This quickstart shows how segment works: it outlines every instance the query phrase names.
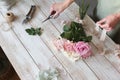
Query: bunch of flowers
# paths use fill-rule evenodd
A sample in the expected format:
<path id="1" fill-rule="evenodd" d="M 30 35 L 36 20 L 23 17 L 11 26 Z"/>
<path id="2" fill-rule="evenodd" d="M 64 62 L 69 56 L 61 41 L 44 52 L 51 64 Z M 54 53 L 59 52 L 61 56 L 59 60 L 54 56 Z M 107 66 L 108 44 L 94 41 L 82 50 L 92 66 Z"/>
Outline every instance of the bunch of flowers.
<path id="1" fill-rule="evenodd" d="M 71 41 L 66 39 L 60 38 L 56 40 L 55 39 L 54 43 L 57 49 L 67 56 L 68 57 L 74 61 L 78 60 L 82 58 L 86 58 L 90 56 L 92 52 L 91 50 L 91 46 L 86 42 L 82 41 L 74 42 L 74 43 Z"/>
<path id="2" fill-rule="evenodd" d="M 67 25 L 64 25 L 63 29 L 63 33 L 60 34 L 61 38 L 58 39 L 54 41 L 54 43 L 57 49 L 61 51 L 68 57 L 74 61 L 75 61 L 81 58 L 86 58 L 90 56 L 92 52 L 91 49 L 91 47 L 88 42 L 90 42 L 92 40 L 92 36 L 87 36 L 82 26 L 82 24 L 72 21 L 70 25 L 66 24 Z"/>
<path id="3" fill-rule="evenodd" d="M 61 51 L 66 55 L 71 59 L 75 61 L 81 58 L 86 58 L 90 56 L 92 52 L 91 49 L 91 47 L 88 42 L 90 42 L 92 40 L 92 36 L 87 36 L 85 32 L 83 26 L 85 25 L 79 22 L 71 21 L 70 24 L 65 24 L 63 28 L 63 33 L 60 34 L 61 38 L 58 39 L 54 41 L 54 43 L 57 49 Z M 84 1 L 85 0 L 83 0 L 81 5 L 79 9 L 80 16 L 80 20 L 83 21 L 84 18 L 88 9 L 89 5 L 90 4 L 86 4 L 85 6 Z"/>

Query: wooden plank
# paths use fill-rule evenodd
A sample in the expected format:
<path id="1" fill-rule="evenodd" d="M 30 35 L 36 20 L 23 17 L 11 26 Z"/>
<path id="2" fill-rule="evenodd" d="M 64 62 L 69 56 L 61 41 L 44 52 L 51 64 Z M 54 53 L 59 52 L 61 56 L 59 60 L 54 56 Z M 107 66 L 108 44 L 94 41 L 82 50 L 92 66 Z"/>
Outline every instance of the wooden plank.
<path id="1" fill-rule="evenodd" d="M 107 54 L 106 53 L 105 58 L 107 58 L 108 62 L 110 62 L 111 65 L 112 63 L 113 69 L 115 66 L 118 71 L 120 70 L 119 65 L 120 64 L 116 61 L 118 61 L 114 54 L 112 52 L 111 54 Z M 113 50 L 116 44 L 107 36 L 107 38 L 105 42 L 105 47 L 110 48 L 108 49 Z M 94 31 L 93 30 L 91 30 L 95 28 L 95 24 L 87 15 L 85 19 L 85 20 L 88 25 L 87 29 L 88 27 L 88 30 Z M 96 44 L 95 42 L 97 41 L 94 42 L 93 40 L 93 43 Z M 72 10 L 71 12 L 73 12 Z M 98 45 L 94 45 L 96 46 Z M 76 12 L 76 11 L 75 10 L 75 12 Z M 90 26 L 92 27 L 89 27 Z M 98 39 L 97 38 L 97 40 L 98 40 Z M 114 46 L 114 47 L 113 48 L 113 46 Z"/>
<path id="2" fill-rule="evenodd" d="M 109 62 L 110 60 L 110 62 L 120 73 L 120 69 L 119 64 L 120 66 L 119 62 L 120 60 L 117 59 L 113 51 L 112 50 L 113 50 L 117 47 L 115 47 L 116 45 L 108 36 L 107 37 L 104 43 L 105 43 L 105 47 L 109 47 L 107 48 L 111 50 L 109 51 L 112 51 L 111 54 L 107 53 L 109 54 L 105 54 L 106 60 L 107 58 Z M 78 12 L 78 6 L 76 5 L 75 4 L 74 2 L 71 6 L 69 6 L 67 10 L 63 12 L 66 13 L 68 15 L 72 15 L 72 16 L 67 16 L 71 18 L 73 17 L 72 13 L 73 15 L 74 13 L 74 17 L 75 17 L 79 14 L 76 13 L 75 15 L 75 12 Z M 90 29 L 87 29 L 92 31 L 93 28 L 95 28 L 95 24 L 92 19 L 90 19 L 87 15 L 85 19 L 87 22 L 88 25 L 89 23 L 89 26 L 92 25 L 90 26 L 92 27 L 87 27 Z M 94 42 L 94 44 L 95 44 L 95 43 Z"/>
<path id="3" fill-rule="evenodd" d="M 106 70 L 107 73 L 110 73 L 110 71 L 107 71 L 101 64 L 101 68 L 99 69 L 100 71 L 98 72 L 97 71 L 95 72 L 98 77 L 101 76 L 102 74 L 106 74 L 102 77 L 103 80 L 105 78 L 105 79 L 109 79 L 111 76 L 108 75 L 100 70 Z M 107 66 L 108 65 L 109 68 L 113 69 L 114 71 L 111 73 L 111 75 L 115 73 L 117 73 L 117 77 L 120 74 L 116 71 L 116 69 L 114 69 L 114 67 L 111 65 L 111 63 L 110 64 L 108 60 L 106 60 L 106 58 L 103 56 L 101 57 L 101 59 L 105 60 L 104 62 L 107 63 L 105 64 Z M 62 28 L 60 27 L 57 24 L 60 23 L 60 21 L 58 21 L 58 19 L 54 21 L 51 22 L 55 23 L 54 25 L 60 28 L 61 28 L 60 30 L 62 30 Z M 46 5 L 45 7 L 46 7 L 46 8 L 42 9 L 46 14 L 50 14 L 47 12 L 48 10 L 47 8 L 48 8 L 48 6 L 50 6 L 49 4 L 48 6 Z M 95 59 L 96 58 L 96 61 L 95 62 L 97 62 L 98 60 L 97 57 L 102 55 L 96 55 Z M 93 64 L 91 64 L 91 66 L 88 67 L 92 67 L 92 65 L 95 65 L 94 62 L 92 62 Z M 92 68 L 93 71 L 97 70 L 96 68 Z M 90 64 L 90 62 L 88 62 L 86 60 L 87 64 Z M 61 16 L 61 18 L 64 18 Z M 99 74 L 99 73 L 102 73 L 102 74 Z M 57 22 L 55 23 L 55 21 Z M 95 60 L 93 59 L 93 61 Z M 100 62 L 101 63 L 102 61 Z M 69 12 L 70 13 L 70 11 Z M 66 18 L 65 16 L 64 16 Z M 96 65 L 97 66 L 97 64 Z M 96 69 L 94 70 L 94 69 Z M 113 77 L 114 78 L 114 76 Z M 40 2 L 40 1 L 39 1 Z M 46 3 L 47 3 L 47 2 Z M 47 7 L 46 6 L 47 6 Z M 44 10 L 45 10 L 45 11 Z M 73 11 L 72 11 L 73 12 Z M 75 12 L 76 12 L 76 11 Z M 59 30 L 59 29 L 58 29 Z M 60 32 L 61 32 L 61 31 Z M 100 59 L 100 58 L 99 59 Z M 110 65 L 110 66 L 109 65 Z M 99 66 L 98 66 L 99 67 Z M 111 67 L 110 66 L 111 66 Z M 100 78 L 101 78 L 101 77 Z"/>
<path id="4" fill-rule="evenodd" d="M 105 54 L 106 59 L 108 59 L 108 61 L 110 61 L 110 63 L 120 72 L 120 67 L 119 67 L 120 66 L 120 63 L 119 62 L 120 60 L 116 58 L 115 53 L 113 51 L 116 47 L 115 48 L 116 44 L 107 36 L 107 37 L 104 43 L 105 43 L 105 47 L 108 47 L 109 50 L 109 52 L 112 52 L 110 54 L 109 53 Z M 74 12 L 78 12 L 78 8 L 77 7 L 78 7 L 77 5 L 74 5 L 75 3 L 73 3 L 71 6 L 68 7 L 68 9 L 65 11 L 65 13 L 71 15 L 73 14 L 75 15 L 75 18 L 78 14 L 75 14 Z M 93 28 L 95 28 L 95 23 L 93 22 L 93 20 L 88 17 L 87 15 L 85 19 L 87 21 L 87 24 L 89 24 L 89 26 L 92 25 L 91 27 L 88 27 L 90 31 L 91 30 L 92 31 Z M 71 19 L 73 16 L 69 16 Z M 70 13 L 70 12 L 72 12 Z M 77 9 L 76 8 L 77 8 Z M 75 11 L 76 10 L 76 11 Z M 95 44 L 95 43 L 94 44 Z"/>
<path id="5" fill-rule="evenodd" d="M 107 60 L 120 72 L 120 70 L 119 65 L 120 65 L 119 61 L 120 61 L 115 55 L 114 51 L 116 48 L 116 44 L 111 40 L 113 39 L 111 39 L 107 36 L 104 42 L 103 41 L 104 45 L 104 49 L 108 50 L 106 51 L 108 52 L 104 55 Z M 88 20 L 87 18 L 88 16 L 84 19 L 88 22 L 86 23 L 90 25 L 88 26 L 93 25 L 92 28 L 93 29 L 95 27 L 95 23 L 90 19 Z M 95 40 L 99 41 L 97 40 L 99 39 L 95 39 L 98 37 L 94 37 L 94 39 L 93 44 L 95 44 L 93 45 L 97 44 Z M 91 31 L 92 31 L 93 30 L 91 30 Z M 96 46 L 97 46 L 98 45 L 96 45 Z"/>
<path id="6" fill-rule="evenodd" d="M 53 45 L 51 41 L 49 40 L 53 40 L 53 38 L 57 37 L 59 34 L 58 29 L 61 33 L 62 31 L 62 26 L 61 28 L 60 23 L 63 19 L 64 18 L 66 20 L 74 20 L 75 16 L 74 17 L 71 11 L 73 10 L 66 10 L 66 13 L 70 12 L 69 13 L 69 18 L 67 14 L 62 14 L 64 15 L 56 19 L 56 21 L 54 20 L 52 21 L 51 19 L 52 24 L 49 23 L 49 21 L 43 24 L 40 23 L 42 20 L 46 18 L 44 15 L 44 14 L 49 15 L 48 11 L 49 11 L 48 5 L 49 7 L 52 2 L 53 1 L 48 2 L 44 0 L 36 0 L 35 3 L 39 5 L 38 2 L 42 3 L 46 3 L 44 4 L 40 4 L 40 9 L 41 13 L 39 14 L 38 18 L 31 22 L 32 26 L 43 26 L 44 30 L 46 30 L 42 36 L 41 35 L 41 39 L 38 38 L 38 36 L 34 37 L 28 37 L 24 30 L 31 27 L 30 25 L 21 25 L 22 19 L 25 14 L 26 13 L 28 12 L 26 8 L 24 11 L 24 7 L 22 3 L 22 6 L 18 5 L 20 9 L 21 13 L 16 15 L 23 15 L 16 21 L 17 23 L 18 24 L 14 23 L 13 22 L 14 26 L 14 30 L 17 35 L 24 45 L 32 57 L 32 58 L 36 58 L 35 61 L 41 70 L 42 69 L 51 66 L 59 66 L 63 65 L 62 68 L 62 70 L 65 70 L 65 73 L 70 74 L 71 77 L 72 75 L 73 80 L 80 80 L 78 79 L 85 80 L 89 80 L 89 79 L 93 80 L 97 80 L 97 78 L 98 77 L 98 78 L 106 80 L 115 80 L 119 79 L 119 73 L 114 68 L 109 61 L 106 60 L 106 58 L 98 54 L 96 48 L 93 44 L 91 44 L 95 52 L 94 52 L 95 54 L 96 55 L 91 58 L 84 61 L 82 61 L 82 60 L 76 63 L 73 63 L 71 62 L 67 59 L 61 54 L 57 54 L 61 52 L 59 52 L 55 49 L 53 49 Z M 42 59 L 38 59 L 40 58 L 37 56 L 41 56 L 42 58 Z M 68 80 L 72 79 L 69 77 L 68 77 L 67 76 Z M 46 56 L 50 59 L 45 59 L 46 57 Z M 26 7 L 28 8 L 29 3 L 28 1 L 28 5 Z M 18 13 L 18 10 L 14 12 L 17 13 Z M 33 48 L 34 45 L 36 45 L 37 46 Z M 31 4 L 32 3 L 31 0 L 30 1 Z M 44 59 L 43 62 L 42 61 L 43 58 Z M 56 59 L 58 59 L 58 63 L 57 61 Z M 42 67 L 41 65 L 41 61 L 42 63 Z M 23 36 L 24 34 L 25 36 L 25 37 Z M 50 36 L 50 38 L 47 37 Z M 52 50 L 53 54 L 51 52 Z M 111 60 L 113 59 L 111 58 L 110 58 Z M 46 64 L 43 64 L 45 63 L 46 61 Z M 96 77 L 95 75 L 96 75 L 98 76 Z M 63 78 L 64 80 L 66 79 L 64 78 Z M 47 49 L 46 51 L 44 50 Z M 48 50 L 50 49 L 51 51 Z M 39 51 L 40 53 L 37 52 Z M 50 62 L 47 61 L 49 60 Z M 48 65 L 50 66 L 45 66 Z M 114 74 L 116 75 L 111 75 Z M 43 14 L 42 12 L 43 10 Z M 57 27 L 57 31 L 56 29 Z M 40 62 L 38 61 L 40 60 Z M 17 22 L 18 21 L 20 22 Z M 17 26 L 18 25 L 20 26 Z M 42 44 L 39 44 L 40 43 Z M 45 43 L 47 44 L 44 44 Z M 44 48 L 41 48 L 42 47 Z M 33 49 L 35 50 L 32 50 Z M 41 52 L 42 51 L 44 52 Z M 50 54 L 47 54 L 48 53 Z M 115 57 L 114 58 L 115 60 Z M 57 65 L 58 64 L 60 65 Z M 102 66 L 103 65 L 105 66 Z"/>
<path id="7" fill-rule="evenodd" d="M 52 33 L 50 34 L 50 33 L 46 33 L 46 32 L 44 32 L 44 35 L 46 33 L 47 36 L 46 37 L 54 35 L 53 38 L 52 37 L 49 37 L 48 39 L 47 38 L 45 38 L 46 40 L 43 41 L 46 41 L 45 43 L 49 44 L 49 48 L 52 45 L 52 43 L 50 44 L 49 40 L 50 41 L 50 38 L 53 39 L 55 37 L 59 36 L 55 34 L 55 31 L 54 28 L 48 26 L 46 29 L 48 29 L 47 32 L 54 32 L 54 33 Z M 68 64 L 68 63 L 65 63 L 66 60 L 64 60 L 62 58 L 60 58 L 60 61 L 62 60 L 62 61 L 65 61 L 60 63 L 65 63 L 64 65 L 66 66 L 66 64 Z M 82 73 L 84 73 L 85 72 L 86 75 L 87 73 L 89 74 L 88 71 L 91 71 L 90 70 L 86 68 L 87 69 L 87 72 L 84 71 Z M 81 63 L 83 65 L 82 63 L 85 63 L 83 61 L 80 61 L 80 63 L 79 63 L 80 66 L 79 67 L 81 66 Z M 85 67 L 82 66 L 82 70 L 84 70 L 85 69 Z M 52 50 L 52 47 L 51 50 L 54 52 L 56 51 Z M 44 23 L 44 24 L 47 24 L 48 22 Z M 35 22 L 39 22 L 39 21 L 35 21 Z M 58 56 L 59 57 L 57 53 L 56 56 Z M 73 67 L 76 66 L 75 64 Z M 89 79 L 90 79 L 90 76 L 89 76 Z M 44 3 L 43 5 L 45 5 Z M 69 68 L 68 66 L 67 68 Z M 59 24 L 57 23 L 59 25 L 60 23 Z M 63 55 L 60 55 L 63 56 Z M 52 30 L 50 31 L 50 30 Z M 36 2 L 37 3 L 37 2 Z M 47 6 L 47 5 L 46 5 Z M 33 23 L 34 24 L 34 23 Z M 49 30 L 49 31 L 48 30 Z M 60 34 L 59 34 L 60 35 Z M 56 36 L 55 35 L 56 35 Z M 45 36 L 44 36 L 45 37 Z M 69 64 L 70 65 L 70 64 Z M 72 66 L 72 65 L 71 65 Z M 72 76 L 72 75 L 71 75 Z"/>
<path id="8" fill-rule="evenodd" d="M 39 70 L 35 63 L 34 62 L 34 61 L 28 53 L 24 47 L 20 42 L 15 33 L 11 30 L 7 32 L 3 31 L 0 27 L 0 44 L 6 55 L 12 64 L 14 68 L 22 80 L 27 80 L 25 79 L 30 80 L 35 80 L 38 74 Z M 2 19 L 1 14 L 0 15 L 0 19 Z"/>
<path id="9" fill-rule="evenodd" d="M 21 15 L 15 22 L 13 22 L 14 27 L 13 30 L 19 38 L 20 40 L 27 50 L 36 63 L 40 70 L 44 70 L 50 68 L 48 67 L 53 68 L 59 68 L 61 71 L 60 72 L 62 80 L 69 79 L 67 80 L 72 80 L 70 76 L 67 73 L 63 67 L 58 61 L 55 57 L 50 51 L 49 49 L 43 42 L 40 38 L 39 36 L 32 36 L 28 35 L 25 31 L 26 27 L 27 28 L 33 27 L 28 24 L 29 25 L 22 25 L 21 22 L 23 19 L 23 17 L 20 17 L 25 15 L 23 14 L 27 13 L 28 9 L 29 11 L 30 6 L 23 2 L 21 2 L 15 6 L 18 8 L 15 8 L 11 11 L 18 15 Z M 23 8 L 26 7 L 26 9 Z M 22 13 L 19 13 L 20 12 Z"/>
<path id="10" fill-rule="evenodd" d="M 49 42 L 50 40 L 52 40 L 58 36 L 58 34 L 55 33 L 57 31 L 54 30 L 54 27 L 51 27 L 51 26 L 47 26 L 48 25 L 47 23 L 49 23 L 49 21 L 43 24 L 46 24 L 46 26 L 44 26 L 45 30 L 48 30 L 44 32 L 44 34 L 43 34 L 44 36 L 42 36 L 43 40 L 45 41 L 45 43 L 47 43 L 47 45 L 49 46 L 49 48 L 51 48 L 51 49 L 54 53 L 56 52 L 56 53 L 59 53 L 57 51 L 53 50 L 53 47 L 51 47 L 52 43 Z M 74 69 L 76 68 L 78 70 L 76 67 L 78 66 L 78 65 L 73 65 L 73 63 L 70 62 L 67 62 L 68 61 L 67 59 L 63 59 L 63 54 L 60 54 L 60 57 L 59 54 L 55 54 L 60 59 L 60 61 L 63 61 L 61 63 L 63 63 L 65 67 L 66 66 L 67 70 L 71 73 L 71 76 L 73 76 L 74 79 L 79 79 L 79 78 L 74 78 L 75 75 L 77 76 L 78 75 L 78 73 L 77 74 L 74 74 L 74 77 L 73 74 L 72 74 L 73 72 L 72 72 L 72 69 L 70 69 L 70 66 L 73 66 Z M 79 69 L 79 70 L 84 70 L 82 71 L 82 74 L 85 73 L 88 77 L 87 79 L 90 79 L 90 76 L 89 76 L 90 74 L 93 75 L 94 73 L 91 74 L 91 71 L 88 69 L 87 72 L 86 72 L 87 67 L 85 68 L 85 67 L 82 67 L 82 69 Z M 83 61 L 81 61 L 77 63 L 79 64 L 79 67 L 84 65 L 83 64 L 85 65 Z M 39 23 L 39 20 L 34 20 L 34 22 L 32 22 L 32 24 L 35 24 L 36 22 Z M 47 39 L 48 36 L 52 36 L 49 39 Z M 69 63 L 70 66 L 68 66 L 68 63 Z M 92 79 L 96 79 L 94 77 Z M 48 32 L 51 32 L 51 33 L 48 33 Z M 44 34 L 47 34 L 47 35 L 44 35 Z M 84 77 L 82 76 L 84 80 Z M 36 3 L 38 3 L 37 1 Z M 64 58 L 66 58 L 65 56 Z M 83 69 L 83 68 L 85 68 L 85 69 Z M 45 5 L 45 4 L 42 4 Z M 58 26 L 60 23 L 59 23 Z M 88 72 L 89 71 L 89 73 Z M 79 74 L 80 75 L 80 73 Z M 40 3 L 40 2 L 39 3 Z M 42 3 L 42 2 L 41 2 Z M 47 6 L 47 5 L 46 5 Z M 39 17 L 39 16 L 38 16 Z M 53 32 L 54 32 L 54 33 Z M 51 38 L 51 39 L 50 39 Z M 65 61 L 66 61 L 66 62 Z M 71 63 L 71 64 L 70 64 Z M 81 71 L 80 71 L 81 72 Z M 87 74 L 88 73 L 88 74 Z M 89 74 L 90 73 L 90 74 Z"/>

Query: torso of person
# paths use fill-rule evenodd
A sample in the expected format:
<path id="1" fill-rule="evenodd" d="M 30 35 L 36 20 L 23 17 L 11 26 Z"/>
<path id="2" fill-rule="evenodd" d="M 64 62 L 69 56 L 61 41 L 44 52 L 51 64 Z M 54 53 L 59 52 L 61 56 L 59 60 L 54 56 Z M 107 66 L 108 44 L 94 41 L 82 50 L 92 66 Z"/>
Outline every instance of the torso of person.
<path id="1" fill-rule="evenodd" d="M 96 15 L 98 19 L 102 19 L 109 15 L 117 13 L 120 13 L 120 0 L 98 0 L 98 4 L 96 10 Z M 108 32 L 109 37 L 111 37 L 116 43 L 120 44 L 120 21 L 113 30 Z"/>
<path id="2" fill-rule="evenodd" d="M 101 19 L 111 14 L 118 13 L 120 12 L 120 0 L 98 0 L 97 11 L 97 13 L 96 14 L 99 19 Z"/>

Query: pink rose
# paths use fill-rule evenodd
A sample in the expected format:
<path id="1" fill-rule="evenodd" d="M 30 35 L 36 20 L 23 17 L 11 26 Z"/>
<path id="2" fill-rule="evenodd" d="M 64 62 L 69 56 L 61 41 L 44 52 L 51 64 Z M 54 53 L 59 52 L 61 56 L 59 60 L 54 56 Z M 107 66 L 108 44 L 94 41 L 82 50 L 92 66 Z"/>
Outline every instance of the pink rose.
<path id="1" fill-rule="evenodd" d="M 80 42 L 75 43 L 73 47 L 76 53 L 81 54 L 79 55 L 83 58 L 86 58 L 90 56 L 91 54 L 91 48 L 89 44 L 82 41 L 78 41 Z"/>
<path id="2" fill-rule="evenodd" d="M 74 48 L 73 47 L 74 43 L 69 41 L 68 39 L 64 44 L 64 50 L 68 52 L 74 52 Z"/>
<path id="3" fill-rule="evenodd" d="M 58 39 L 54 41 L 54 44 L 58 50 L 64 49 L 64 47 L 63 46 L 66 41 L 65 39 Z"/>

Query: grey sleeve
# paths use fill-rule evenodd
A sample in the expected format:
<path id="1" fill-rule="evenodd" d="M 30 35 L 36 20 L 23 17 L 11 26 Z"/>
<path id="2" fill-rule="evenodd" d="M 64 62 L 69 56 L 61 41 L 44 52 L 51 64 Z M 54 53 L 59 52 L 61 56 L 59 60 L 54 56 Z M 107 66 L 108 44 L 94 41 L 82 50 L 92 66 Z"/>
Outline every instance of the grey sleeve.
<path id="1" fill-rule="evenodd" d="M 87 12 L 87 13 L 89 16 L 93 16 L 94 10 L 97 5 L 97 0 L 85 0 L 85 4 L 90 4 L 89 8 Z M 76 4 L 80 6 L 82 1 L 83 0 L 75 0 Z"/>

